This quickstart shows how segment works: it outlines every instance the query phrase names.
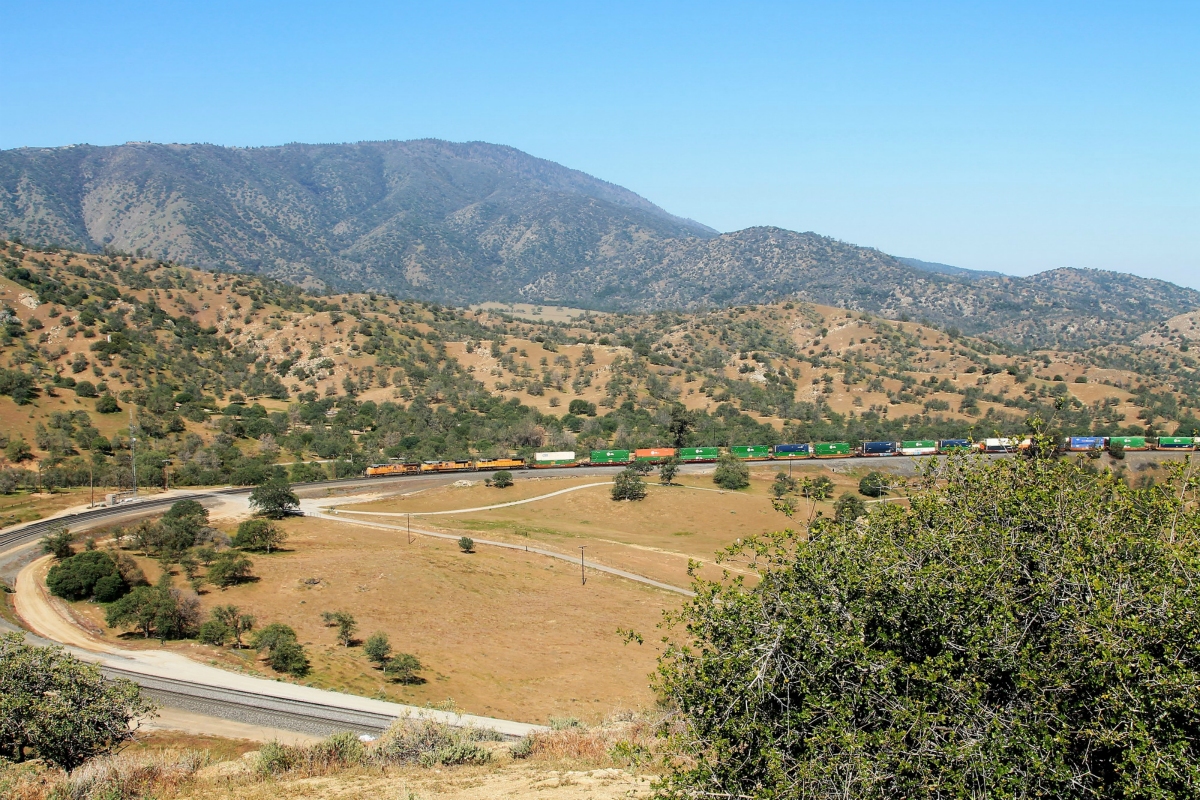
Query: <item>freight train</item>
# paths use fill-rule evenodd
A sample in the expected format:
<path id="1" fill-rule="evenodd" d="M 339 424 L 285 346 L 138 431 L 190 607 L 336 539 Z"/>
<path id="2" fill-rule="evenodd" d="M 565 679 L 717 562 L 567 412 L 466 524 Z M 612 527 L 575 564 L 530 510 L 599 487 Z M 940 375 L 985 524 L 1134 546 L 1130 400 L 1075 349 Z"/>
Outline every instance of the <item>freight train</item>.
<path id="1" fill-rule="evenodd" d="M 586 457 L 571 451 L 534 452 L 532 459 L 516 458 L 472 459 L 374 464 L 366 468 L 367 477 L 473 471 L 488 471 L 605 465 L 627 465 L 637 462 L 657 464 L 674 457 L 681 463 L 717 462 L 725 453 L 746 461 L 774 461 L 860 457 L 925 456 L 965 452 L 1002 453 L 1018 452 L 1031 446 L 1030 439 L 989 438 L 976 442 L 966 439 L 888 441 L 865 441 L 856 447 L 848 442 L 808 443 L 770 445 L 740 445 L 723 448 L 718 447 L 650 448 L 627 450 L 592 450 Z M 1200 449 L 1200 437 L 1178 436 L 1151 437 L 1133 436 L 1085 437 L 1067 437 L 1062 444 L 1062 449 L 1069 452 L 1105 451 L 1116 443 L 1128 451 L 1154 450 L 1173 451 L 1190 451 Z"/>

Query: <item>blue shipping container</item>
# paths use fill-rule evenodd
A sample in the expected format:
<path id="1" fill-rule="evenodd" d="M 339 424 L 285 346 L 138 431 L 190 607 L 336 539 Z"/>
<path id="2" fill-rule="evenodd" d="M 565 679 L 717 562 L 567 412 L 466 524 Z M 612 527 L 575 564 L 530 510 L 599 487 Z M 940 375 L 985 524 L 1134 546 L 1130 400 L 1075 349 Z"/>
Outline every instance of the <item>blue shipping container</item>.
<path id="1" fill-rule="evenodd" d="M 1068 442 L 1068 449 L 1072 451 L 1087 451 L 1101 449 L 1105 447 L 1106 441 L 1104 437 L 1069 437 Z"/>
<path id="2" fill-rule="evenodd" d="M 898 443 L 894 442 L 883 442 L 878 441 L 874 442 L 864 442 L 862 448 L 863 455 L 888 455 L 895 454 L 898 450 Z"/>
<path id="3" fill-rule="evenodd" d="M 809 444 L 782 444 L 774 446 L 774 453 L 791 454 L 801 454 L 806 455 L 811 453 L 811 448 Z"/>
<path id="4" fill-rule="evenodd" d="M 940 452 L 947 452 L 959 450 L 968 450 L 972 448 L 972 442 L 967 439 L 948 439 L 939 441 L 938 447 Z"/>

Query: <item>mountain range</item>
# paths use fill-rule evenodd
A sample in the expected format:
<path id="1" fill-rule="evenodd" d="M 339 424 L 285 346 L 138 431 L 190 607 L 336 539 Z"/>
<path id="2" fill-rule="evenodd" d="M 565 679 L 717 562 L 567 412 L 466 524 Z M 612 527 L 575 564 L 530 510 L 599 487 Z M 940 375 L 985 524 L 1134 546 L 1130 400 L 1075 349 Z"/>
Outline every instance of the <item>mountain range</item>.
<path id="1" fill-rule="evenodd" d="M 244 148 L 197 144 L 84 145 L 0 151 L 0 232 L 32 242 L 89 250 L 108 248 L 209 268 L 263 273 L 311 288 L 371 290 L 459 305 L 491 300 L 553 303 L 611 310 L 645 311 L 747 304 L 787 296 L 894 317 L 908 316 L 1033 347 L 1130 338 L 1179 313 L 1200 307 L 1200 292 L 1126 274 L 1065 268 L 1022 278 L 897 257 L 817 234 L 763 226 L 725 233 L 670 213 L 626 189 L 504 145 L 418 140 Z"/>

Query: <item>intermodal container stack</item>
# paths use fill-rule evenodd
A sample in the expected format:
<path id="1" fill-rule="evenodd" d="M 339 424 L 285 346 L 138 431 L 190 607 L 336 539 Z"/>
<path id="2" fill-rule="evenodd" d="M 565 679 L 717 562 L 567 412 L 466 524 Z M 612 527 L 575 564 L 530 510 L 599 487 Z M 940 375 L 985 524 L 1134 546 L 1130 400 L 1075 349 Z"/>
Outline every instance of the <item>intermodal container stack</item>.
<path id="1" fill-rule="evenodd" d="M 604 464 L 628 464 L 632 459 L 630 450 L 593 450 L 590 454 L 590 462 L 597 465 Z"/>
<path id="2" fill-rule="evenodd" d="M 689 447 L 678 449 L 677 456 L 680 461 L 689 462 L 709 462 L 718 460 L 720 456 L 719 448 L 715 447 Z"/>
<path id="3" fill-rule="evenodd" d="M 896 455 L 899 450 L 899 446 L 897 442 L 874 441 L 863 442 L 861 453 L 865 456 L 887 456 Z"/>
<path id="4" fill-rule="evenodd" d="M 636 461 L 654 463 L 658 463 L 668 458 L 675 456 L 676 452 L 675 448 L 644 448 L 634 450 L 634 457 Z"/>
<path id="5" fill-rule="evenodd" d="M 1015 452 L 1018 447 L 1016 440 L 1009 438 L 988 438 L 983 441 L 981 450 L 986 453 L 1008 453 Z"/>
<path id="6" fill-rule="evenodd" d="M 837 442 L 833 443 L 819 443 L 815 444 L 814 453 L 817 458 L 826 458 L 849 457 L 853 455 L 850 443 L 844 442 Z"/>
<path id="7" fill-rule="evenodd" d="M 1187 436 L 1170 436 L 1168 437 L 1158 437 L 1157 445 L 1158 449 L 1167 450 L 1189 450 L 1195 447 L 1193 437 Z"/>
<path id="8" fill-rule="evenodd" d="M 742 459 L 766 459 L 770 457 L 770 447 L 766 445 L 757 446 L 752 445 L 750 446 L 734 446 L 730 447 L 731 454 L 737 458 Z"/>
<path id="9" fill-rule="evenodd" d="M 966 439 L 947 439 L 938 441 L 938 452 L 942 453 L 967 452 L 973 450 L 974 446 L 970 440 Z"/>
<path id="10" fill-rule="evenodd" d="M 1068 437 L 1067 444 L 1067 450 L 1074 452 L 1084 452 L 1104 449 L 1107 443 L 1105 437 L 1073 437 Z"/>
<path id="11" fill-rule="evenodd" d="M 1119 444 L 1127 451 L 1132 451 L 1149 450 L 1149 445 L 1146 437 L 1142 436 L 1113 436 L 1108 438 L 1110 447 L 1114 444 Z"/>
<path id="12" fill-rule="evenodd" d="M 786 444 L 776 445 L 773 449 L 773 454 L 776 459 L 785 459 L 808 458 L 812 456 L 813 452 L 811 445 L 806 443 L 799 444 Z"/>
<path id="13" fill-rule="evenodd" d="M 550 451 L 546 452 L 534 452 L 533 468 L 548 468 L 553 467 L 576 466 L 578 462 L 574 451 Z"/>
<path id="14" fill-rule="evenodd" d="M 938 453 L 938 443 L 934 440 L 910 440 L 901 442 L 899 449 L 900 454 L 909 456 L 932 455 Z"/>

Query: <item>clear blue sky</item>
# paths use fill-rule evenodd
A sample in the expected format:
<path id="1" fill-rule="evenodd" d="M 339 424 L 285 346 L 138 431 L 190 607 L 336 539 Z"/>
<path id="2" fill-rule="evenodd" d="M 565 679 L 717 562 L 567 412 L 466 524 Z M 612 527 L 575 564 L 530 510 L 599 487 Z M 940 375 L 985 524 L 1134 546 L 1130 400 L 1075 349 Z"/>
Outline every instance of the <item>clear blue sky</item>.
<path id="1" fill-rule="evenodd" d="M 1059 266 L 1111 268 L 1200 287 L 1200 3 L 963 3 L 791 2 L 774 4 L 613 2 L 497 3 L 27 2 L 0 0 L 0 148 L 141 140 L 253 145 L 431 137 L 505 143 L 628 187 L 669 210 L 726 231 L 763 223 L 819 232 L 900 255 L 1021 275 Z"/>

